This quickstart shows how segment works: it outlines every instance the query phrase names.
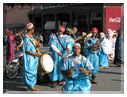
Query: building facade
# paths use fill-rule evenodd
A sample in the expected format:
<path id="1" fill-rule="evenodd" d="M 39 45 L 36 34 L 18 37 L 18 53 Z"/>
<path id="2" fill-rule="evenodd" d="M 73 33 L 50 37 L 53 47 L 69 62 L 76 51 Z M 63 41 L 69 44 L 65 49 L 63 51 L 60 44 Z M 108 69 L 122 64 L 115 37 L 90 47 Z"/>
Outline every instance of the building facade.
<path id="1" fill-rule="evenodd" d="M 6 33 L 7 29 L 9 29 L 13 31 L 13 35 L 14 34 L 17 32 L 25 32 L 26 30 L 26 23 L 27 25 L 30 21 L 27 14 L 29 13 L 29 11 L 34 9 L 35 8 L 41 8 L 41 6 L 37 4 L 31 5 L 33 4 L 27 3 L 3 3 L 3 32 L 4 30 L 3 35 L 7 34 Z"/>
<path id="2" fill-rule="evenodd" d="M 58 30 L 59 25 L 63 25 L 66 27 L 77 27 L 78 29 L 78 31 L 85 32 L 89 33 L 93 27 L 97 27 L 99 32 L 106 32 L 107 30 L 107 17 L 106 19 L 107 15 L 106 12 L 110 12 L 111 9 L 114 8 L 120 8 L 121 10 L 121 5 L 122 7 L 123 3 L 48 3 L 32 4 L 34 5 L 26 4 L 24 2 L 24 6 L 23 7 L 19 7 L 18 4 L 11 9 L 10 10 L 7 4 L 6 5 L 6 14 L 4 18 L 6 17 L 6 24 L 3 25 L 11 24 L 15 24 L 14 23 L 18 24 L 23 23 L 25 26 L 28 22 L 32 22 L 35 26 L 36 32 L 43 35 L 45 41 L 48 41 L 49 36 L 51 33 L 52 32 L 57 32 Z M 111 17 L 113 22 L 115 19 L 113 20 L 113 18 L 115 18 L 120 17 L 120 21 L 121 21 L 121 17 L 116 15 L 116 17 Z M 25 30 L 27 29 L 25 27 L 21 27 Z M 116 11 L 115 13 L 121 13 L 117 11 Z M 115 25 L 118 25 L 122 22 L 119 22 L 119 23 Z M 110 7 L 109 11 L 108 9 L 108 7 Z M 114 14 L 113 11 L 112 14 Z M 114 29 L 117 30 L 117 29 L 118 28 Z M 112 25 L 114 25 L 113 23 Z"/>

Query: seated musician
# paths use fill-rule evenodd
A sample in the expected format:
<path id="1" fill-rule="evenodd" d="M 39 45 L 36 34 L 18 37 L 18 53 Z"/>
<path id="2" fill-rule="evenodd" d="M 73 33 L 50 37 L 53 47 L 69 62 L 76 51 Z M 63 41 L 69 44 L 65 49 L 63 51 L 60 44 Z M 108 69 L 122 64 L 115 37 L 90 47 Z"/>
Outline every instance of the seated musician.
<path id="1" fill-rule="evenodd" d="M 64 62 L 64 64 L 63 64 L 61 72 L 65 75 L 65 81 L 66 83 L 64 87 L 65 88 L 65 92 L 70 91 L 78 91 L 78 92 L 72 92 L 74 93 L 78 93 L 79 91 L 83 91 L 81 92 L 89 94 L 90 92 L 91 84 L 89 80 L 89 77 L 88 76 L 86 77 L 83 75 L 86 74 L 88 75 L 92 73 L 93 68 L 92 64 L 88 61 L 88 59 L 80 54 L 81 50 L 81 45 L 79 43 L 75 43 L 74 45 L 73 43 L 73 50 L 74 54 L 71 56 L 67 58 L 66 59 Z M 70 78 L 69 79 L 68 74 L 72 74 L 72 77 Z M 70 68 L 74 67 L 75 68 L 75 72 L 73 69 Z M 81 68 L 82 66 L 82 70 L 80 72 L 79 68 Z"/>

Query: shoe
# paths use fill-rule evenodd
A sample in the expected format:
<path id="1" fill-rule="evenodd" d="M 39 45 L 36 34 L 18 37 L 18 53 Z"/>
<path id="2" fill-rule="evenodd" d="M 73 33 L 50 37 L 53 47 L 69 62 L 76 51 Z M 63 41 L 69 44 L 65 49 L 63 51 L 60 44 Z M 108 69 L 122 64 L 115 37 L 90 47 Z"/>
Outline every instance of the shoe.
<path id="1" fill-rule="evenodd" d="M 103 69 L 105 67 L 100 67 L 100 69 Z"/>
<path id="2" fill-rule="evenodd" d="M 41 89 L 33 88 L 32 89 L 28 89 L 28 91 L 39 91 Z"/>
<path id="3" fill-rule="evenodd" d="M 105 69 L 109 69 L 109 67 L 105 67 Z"/>
<path id="4" fill-rule="evenodd" d="M 54 84 L 53 83 L 52 88 L 56 88 L 56 84 Z"/>
<path id="5" fill-rule="evenodd" d="M 91 83 L 96 84 L 97 84 L 97 81 L 96 83 L 93 79 L 91 82 Z"/>
<path id="6" fill-rule="evenodd" d="M 65 82 L 59 82 L 58 85 L 63 86 L 61 85 L 65 85 Z"/>

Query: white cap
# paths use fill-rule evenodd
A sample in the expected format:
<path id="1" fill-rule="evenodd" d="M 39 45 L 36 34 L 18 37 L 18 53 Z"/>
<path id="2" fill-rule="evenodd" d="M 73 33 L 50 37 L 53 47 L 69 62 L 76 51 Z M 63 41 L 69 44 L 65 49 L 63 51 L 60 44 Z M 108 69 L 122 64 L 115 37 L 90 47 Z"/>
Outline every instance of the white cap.
<path id="1" fill-rule="evenodd" d="M 34 27 L 33 23 L 29 23 L 28 25 L 27 23 L 27 29 L 29 30 L 33 28 Z"/>
<path id="2" fill-rule="evenodd" d="M 73 46 L 73 48 L 77 46 L 81 48 L 81 45 L 78 43 L 74 43 Z"/>

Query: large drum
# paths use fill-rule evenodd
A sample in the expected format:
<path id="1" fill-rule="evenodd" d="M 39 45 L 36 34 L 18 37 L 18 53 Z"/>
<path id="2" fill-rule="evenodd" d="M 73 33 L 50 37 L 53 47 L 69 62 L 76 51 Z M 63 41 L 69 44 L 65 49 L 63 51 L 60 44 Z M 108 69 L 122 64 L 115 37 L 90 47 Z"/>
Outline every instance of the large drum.
<path id="1" fill-rule="evenodd" d="M 52 72 L 53 68 L 54 68 L 54 64 L 53 60 L 49 54 L 47 53 L 46 53 L 42 54 L 42 55 L 39 59 L 40 63 L 39 61 L 38 72 L 39 73 L 42 75 L 47 74 L 51 72 Z"/>

